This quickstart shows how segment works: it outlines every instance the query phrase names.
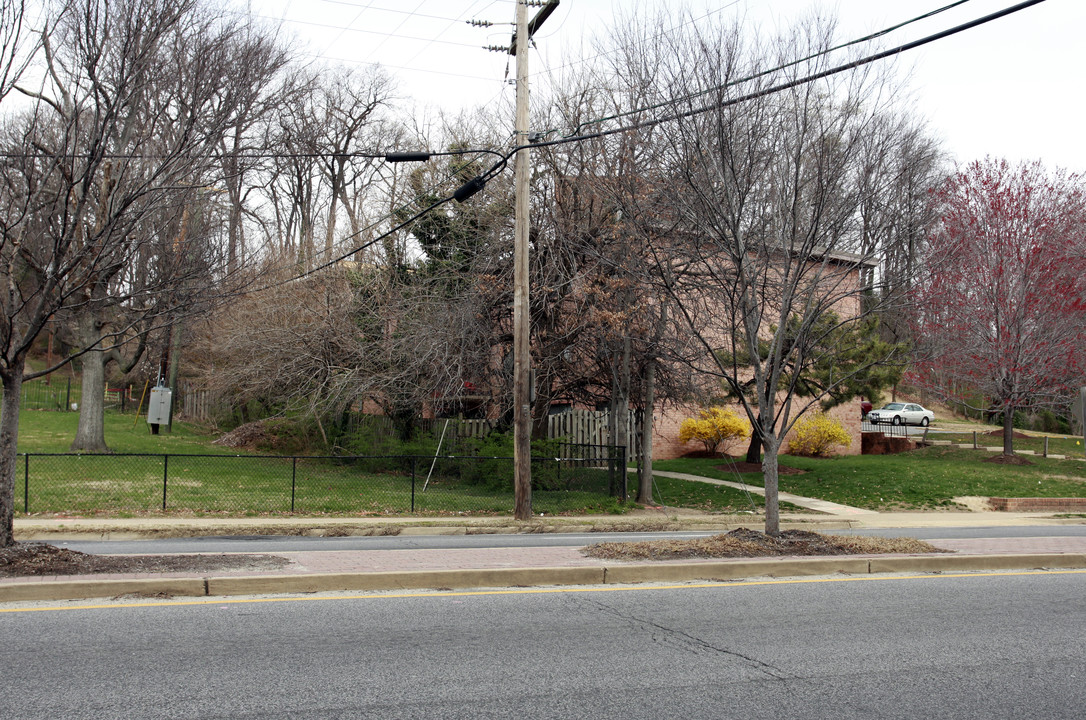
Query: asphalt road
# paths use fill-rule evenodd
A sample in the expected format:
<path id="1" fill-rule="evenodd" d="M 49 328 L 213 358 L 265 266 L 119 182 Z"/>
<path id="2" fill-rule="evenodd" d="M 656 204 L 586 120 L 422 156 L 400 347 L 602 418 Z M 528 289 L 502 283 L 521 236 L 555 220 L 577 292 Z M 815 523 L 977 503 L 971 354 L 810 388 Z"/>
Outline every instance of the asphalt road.
<path id="1" fill-rule="evenodd" d="M 217 718 L 774 718 L 1080 718 L 1086 705 L 1085 572 L 986 575 L 811 579 L 711 586 L 534 589 L 486 593 L 375 594 L 356 598 L 251 599 L 139 607 L 119 605 L 87 609 L 72 604 L 0 613 L 0 661 L 5 669 L 0 716 L 19 720 Z"/>
<path id="2" fill-rule="evenodd" d="M 273 552 L 415 549 L 458 549 L 469 548 L 582 546 L 595 543 L 621 541 L 625 542 L 669 538 L 690 538 L 710 536 L 712 532 L 687 532 L 657 533 L 562 533 L 526 534 L 351 537 L 242 536 L 185 538 L 127 541 L 57 541 L 54 545 L 89 553 L 130 554 L 182 553 Z M 1086 536 L 1086 525 L 972 528 L 912 528 L 833 530 L 831 534 L 858 534 L 888 537 L 941 538 Z"/>

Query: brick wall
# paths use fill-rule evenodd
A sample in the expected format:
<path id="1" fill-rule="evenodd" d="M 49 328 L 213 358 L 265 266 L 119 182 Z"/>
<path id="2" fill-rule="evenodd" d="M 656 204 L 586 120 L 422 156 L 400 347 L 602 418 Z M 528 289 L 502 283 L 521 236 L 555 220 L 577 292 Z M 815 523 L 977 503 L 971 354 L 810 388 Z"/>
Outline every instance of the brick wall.
<path id="1" fill-rule="evenodd" d="M 992 509 L 997 511 L 1018 512 L 1086 512 L 1086 498 L 994 498 L 989 498 L 989 503 Z"/>

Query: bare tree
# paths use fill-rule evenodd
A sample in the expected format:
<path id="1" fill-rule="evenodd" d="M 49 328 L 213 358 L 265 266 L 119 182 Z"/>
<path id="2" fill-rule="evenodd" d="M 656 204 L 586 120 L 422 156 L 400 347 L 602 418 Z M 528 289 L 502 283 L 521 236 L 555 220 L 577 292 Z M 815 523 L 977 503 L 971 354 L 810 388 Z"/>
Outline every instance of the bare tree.
<path id="1" fill-rule="evenodd" d="M 0 0 L 0 103 L 11 92 L 36 54 L 37 44 L 27 38 L 29 34 L 25 23 L 26 7 L 25 0 Z"/>
<path id="2" fill-rule="evenodd" d="M 761 436 L 766 494 L 766 532 L 779 532 L 778 459 L 784 439 L 802 412 L 871 364 L 893 359 L 874 356 L 814 389 L 803 378 L 828 353 L 843 351 L 826 342 L 833 334 L 863 321 L 876 304 L 862 302 L 870 293 L 860 279 L 875 257 L 863 247 L 859 212 L 868 193 L 859 181 L 860 169 L 875 161 L 890 135 L 878 133 L 878 120 L 888 112 L 878 104 L 880 79 L 855 70 L 811 83 L 801 78 L 827 68 L 829 60 L 819 52 L 833 45 L 830 26 L 812 20 L 767 45 L 747 44 L 742 28 L 703 24 L 689 35 L 644 32 L 625 38 L 636 68 L 649 69 L 659 96 L 672 98 L 665 109 L 674 119 L 660 125 L 667 144 L 659 156 L 656 193 L 665 198 L 658 224 L 674 223 L 675 231 L 652 244 L 659 281 L 677 315 L 701 349 L 685 361 L 704 377 L 717 378 L 742 408 Z"/>
<path id="3" fill-rule="evenodd" d="M 25 363 L 32 344 L 52 317 L 76 320 L 84 369 L 84 403 L 102 403 L 102 366 L 107 352 L 129 337 L 138 325 L 162 317 L 172 309 L 170 291 L 189 278 L 208 275 L 208 264 L 151 262 L 176 241 L 181 228 L 163 221 L 171 214 L 177 220 L 209 182 L 214 153 L 234 108 L 228 42 L 239 27 L 203 11 L 197 0 L 70 0 L 56 4 L 43 37 L 44 81 L 41 89 L 19 88 L 36 102 L 7 128 L 4 139 L 10 161 L 3 167 L 3 218 L 0 222 L 0 254 L 4 259 L 5 292 L 0 323 L 0 373 L 4 386 L 4 407 L 0 423 L 0 545 L 11 543 L 19 391 L 22 381 L 55 369 L 28 374 Z M 99 432 L 86 429 L 89 445 L 95 445 Z M 130 272 L 134 266 L 146 268 L 146 274 Z"/>
<path id="4" fill-rule="evenodd" d="M 340 210 L 347 211 L 352 233 L 358 232 L 357 219 L 352 212 L 354 206 L 347 193 L 349 187 L 356 186 L 360 178 L 369 178 L 373 173 L 374 159 L 358 151 L 365 149 L 372 153 L 373 143 L 367 149 L 363 144 L 375 140 L 381 134 L 370 131 L 378 127 L 378 111 L 390 101 L 392 82 L 380 67 L 364 71 L 339 69 L 324 81 L 320 94 L 320 106 L 322 134 L 319 144 L 321 151 L 321 167 L 329 198 L 325 233 L 324 254 L 331 259 L 336 241 L 337 218 Z"/>
<path id="5" fill-rule="evenodd" d="M 218 152 L 221 164 L 222 184 L 229 201 L 227 252 L 228 272 L 235 272 L 243 265 L 251 250 L 246 237 L 247 218 L 258 218 L 257 211 L 252 205 L 254 193 L 259 199 L 262 182 L 259 172 L 268 165 L 266 155 L 275 150 L 273 128 L 276 115 L 296 88 L 289 81 L 290 55 L 273 32 L 262 28 L 250 17 L 243 31 L 236 36 L 230 46 L 231 57 L 224 60 L 233 71 L 233 80 L 238 90 L 233 100 L 233 113 L 220 142 Z"/>

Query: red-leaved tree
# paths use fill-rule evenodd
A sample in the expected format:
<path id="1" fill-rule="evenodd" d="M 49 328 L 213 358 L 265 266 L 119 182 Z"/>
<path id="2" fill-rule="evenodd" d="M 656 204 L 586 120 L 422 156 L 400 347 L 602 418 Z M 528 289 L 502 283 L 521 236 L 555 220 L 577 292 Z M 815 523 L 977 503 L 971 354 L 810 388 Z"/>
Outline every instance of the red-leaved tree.
<path id="1" fill-rule="evenodd" d="M 1038 162 L 1013 166 L 1004 160 L 988 159 L 971 163 L 948 180 L 938 195 L 942 219 L 930 238 L 916 308 L 916 336 L 921 359 L 915 368 L 914 381 L 950 401 L 1003 416 L 1003 454 L 1013 455 L 1013 412 L 1038 407 L 1066 408 L 1086 373 L 1086 192 L 1082 178 L 1059 171 L 1049 172 Z"/>

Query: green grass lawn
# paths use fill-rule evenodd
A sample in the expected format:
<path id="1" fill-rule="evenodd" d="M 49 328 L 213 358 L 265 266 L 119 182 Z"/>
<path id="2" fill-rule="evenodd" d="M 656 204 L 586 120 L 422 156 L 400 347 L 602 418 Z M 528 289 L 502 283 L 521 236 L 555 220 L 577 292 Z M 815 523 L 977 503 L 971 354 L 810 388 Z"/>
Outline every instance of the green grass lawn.
<path id="1" fill-rule="evenodd" d="M 1063 436 L 1048 436 L 1048 453 L 1080 458 L 1084 458 L 1083 438 L 1079 438 Z M 1027 450 L 1039 455 L 1044 451 L 1044 435 L 1031 435 L 1024 438 L 1014 437 L 1013 444 L 1015 452 Z M 973 444 L 973 433 L 932 433 L 928 438 L 932 440 L 947 440 L 959 445 L 964 445 L 971 449 Z M 1002 447 L 1003 441 L 1001 432 L 995 435 L 989 434 L 988 430 L 977 431 L 976 439 L 978 446 L 993 447 Z"/>
<path id="2" fill-rule="evenodd" d="M 151 435 L 144 417 L 106 412 L 106 440 L 114 454 L 73 457 L 30 457 L 30 486 L 26 486 L 22 466 L 15 483 L 18 512 L 126 515 L 162 513 L 164 470 L 167 513 L 251 515 L 292 513 L 303 514 L 376 515 L 412 512 L 412 472 L 410 464 L 373 461 L 352 463 L 267 457 L 210 444 L 215 436 L 199 427 L 177 422 L 173 432 Z M 1086 497 L 1086 461 L 1030 457 L 1031 466 L 1009 466 L 982 462 L 993 454 L 954 446 L 936 446 L 898 455 L 817 459 L 782 456 L 782 464 L 804 470 L 804 475 L 781 475 L 781 491 L 872 509 L 935 509 L 952 506 L 954 496 L 969 495 L 1007 497 Z M 493 481 L 510 473 L 499 461 L 485 461 L 483 483 L 461 480 L 462 469 L 439 467 L 423 491 L 428 467 L 414 467 L 414 513 L 428 515 L 507 514 L 512 512 L 512 484 Z M 550 476 L 549 488 L 533 490 L 533 510 L 549 514 L 621 513 L 630 507 L 607 495 L 606 471 L 590 470 L 578 476 Z M 763 507 L 764 499 L 735 489 L 657 476 L 653 493 L 655 503 L 714 512 L 742 512 Z M 77 414 L 28 410 L 20 415 L 20 453 L 67 453 L 78 419 Z M 761 485 L 761 473 L 736 474 L 711 458 L 657 461 L 656 468 Z M 1051 439 L 1050 453 L 1081 455 L 1074 438 Z M 1016 440 L 1016 448 L 1040 450 L 1040 439 Z M 165 469 L 161 457 L 121 457 L 122 453 L 172 455 Z M 982 435 L 985 442 L 999 444 L 999 437 Z M 181 455 L 215 455 L 209 458 L 185 458 Z M 636 478 L 630 476 L 629 488 L 634 493 Z M 972 445 L 972 434 L 960 435 Z"/>
<path id="3" fill-rule="evenodd" d="M 694 509 L 717 513 L 760 512 L 764 507 L 764 500 L 762 496 L 729 487 L 658 476 L 654 477 L 653 502 L 671 507 Z M 762 486 L 761 473 L 750 473 L 738 476 L 733 473 L 721 474 L 710 469 L 705 472 L 698 472 L 694 470 L 676 470 L 671 464 L 686 461 L 654 461 L 654 468 L 694 474 L 758 486 Z M 631 495 L 636 494 L 636 479 L 631 473 L 630 484 Z M 787 511 L 799 509 L 782 502 L 781 509 Z"/>
<path id="4" fill-rule="evenodd" d="M 162 431 L 159 435 L 151 435 L 145 416 L 107 411 L 104 417 L 106 442 L 111 451 L 118 453 L 175 453 L 198 454 L 205 453 L 227 455 L 240 454 L 237 450 L 211 444 L 218 434 L 211 434 L 199 426 L 176 421 L 171 432 Z M 18 446 L 19 452 L 44 453 L 68 452 L 78 426 L 78 413 L 35 410 L 23 410 L 20 415 Z"/>
<path id="5" fill-rule="evenodd" d="M 1003 465 L 983 462 L 992 456 L 987 452 L 944 446 L 935 446 L 895 455 L 846 456 L 824 459 L 782 456 L 780 464 L 805 471 L 798 475 L 781 475 L 779 484 L 782 491 L 870 509 L 932 509 L 951 506 L 955 496 L 1024 497 L 1086 497 L 1086 461 L 1031 457 L 1029 466 Z M 658 469 L 695 474 L 733 481 L 737 476 L 714 459 L 679 459 L 654 463 Z M 742 474 L 743 481 L 761 486 L 761 473 Z"/>
<path id="6" fill-rule="evenodd" d="M 19 452 L 31 454 L 18 470 L 15 492 L 17 512 L 117 515 L 180 514 L 268 515 L 277 514 L 393 515 L 411 513 L 431 515 L 511 514 L 513 501 L 512 485 L 494 481 L 494 477 L 511 476 L 511 461 L 494 460 L 439 463 L 427 484 L 428 463 L 422 460 L 378 459 L 359 461 L 273 457 L 210 444 L 215 436 L 196 426 L 176 422 L 173 432 L 151 435 L 144 418 L 112 412 L 105 414 L 105 435 L 112 453 L 68 455 L 78 420 L 78 414 L 29 410 L 20 414 Z M 536 513 L 559 514 L 619 513 L 628 508 L 607 494 L 607 471 L 581 467 L 560 475 L 551 470 L 552 487 L 533 491 L 533 508 Z M 472 462 L 483 462 L 476 482 L 463 481 L 458 475 Z"/>

